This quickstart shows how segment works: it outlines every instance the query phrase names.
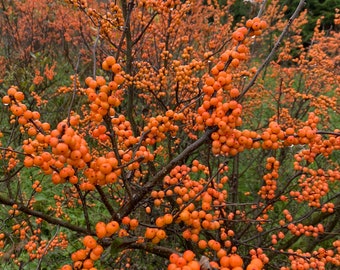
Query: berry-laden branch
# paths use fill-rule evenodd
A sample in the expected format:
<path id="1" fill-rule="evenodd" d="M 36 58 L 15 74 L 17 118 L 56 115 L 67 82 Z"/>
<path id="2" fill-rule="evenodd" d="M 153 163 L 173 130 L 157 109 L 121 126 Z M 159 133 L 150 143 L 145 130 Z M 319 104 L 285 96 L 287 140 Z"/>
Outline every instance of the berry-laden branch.
<path id="1" fill-rule="evenodd" d="M 206 131 L 199 139 L 194 142 L 181 152 L 178 156 L 173 159 L 165 166 L 150 179 L 150 181 L 145 184 L 139 192 L 133 195 L 130 201 L 128 201 L 119 209 L 114 217 L 115 220 L 121 220 L 125 216 L 129 215 L 133 211 L 137 205 L 137 203 L 141 201 L 146 194 L 151 191 L 154 186 L 158 183 L 177 165 L 182 163 L 184 159 L 185 159 L 194 151 L 202 145 L 205 141 L 209 140 L 212 133 L 216 131 L 217 127 L 211 128 Z"/>

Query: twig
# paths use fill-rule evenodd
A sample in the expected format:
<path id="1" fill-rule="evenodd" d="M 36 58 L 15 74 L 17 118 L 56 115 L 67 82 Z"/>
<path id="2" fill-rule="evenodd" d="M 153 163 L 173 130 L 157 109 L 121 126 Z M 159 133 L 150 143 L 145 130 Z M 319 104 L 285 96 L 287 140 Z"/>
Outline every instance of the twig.
<path id="1" fill-rule="evenodd" d="M 340 132 L 336 132 L 326 131 L 319 130 L 315 132 L 317 133 L 315 134 L 328 135 L 340 136 Z"/>
<path id="2" fill-rule="evenodd" d="M 280 123 L 280 109 L 282 92 L 283 78 L 281 78 L 280 83 L 279 91 L 279 95 L 277 101 L 277 123 Z"/>
<path id="3" fill-rule="evenodd" d="M 171 254 L 173 253 L 177 253 L 177 251 L 176 250 L 161 246 L 153 245 L 148 244 L 150 243 L 133 243 L 128 246 L 130 248 L 137 249 L 141 249 L 151 253 L 162 257 L 168 259 Z"/>
<path id="4" fill-rule="evenodd" d="M 264 12 L 267 5 L 268 0 L 264 1 L 263 1 L 261 5 L 260 9 L 257 15 L 257 17 L 261 17 L 263 13 Z"/>
<path id="5" fill-rule="evenodd" d="M 95 42 L 93 46 L 92 52 L 93 56 L 92 54 L 93 60 L 93 79 L 97 78 L 96 77 L 96 67 L 97 63 L 96 58 L 96 48 L 99 40 L 100 34 L 100 25 L 98 25 L 98 31 L 97 36 Z"/>
<path id="6" fill-rule="evenodd" d="M 126 1 L 122 1 L 122 6 L 123 16 L 125 20 L 125 22 L 123 28 L 123 32 L 120 40 L 118 46 L 115 58 L 116 58 L 117 62 L 118 60 L 125 37 L 126 36 L 128 35 L 130 40 L 131 38 L 131 33 L 129 33 L 130 29 L 130 17 L 133 5 L 133 3 L 126 4 L 128 3 Z M 134 44 L 129 44 L 132 45 Z M 128 51 L 127 53 L 129 53 Z"/>
<path id="7" fill-rule="evenodd" d="M 6 182 L 15 176 L 22 170 L 24 166 L 23 165 L 21 166 L 11 174 L 6 177 L 5 178 L 0 180 L 0 182 Z"/>
<path id="8" fill-rule="evenodd" d="M 45 254 L 46 254 L 47 251 L 52 242 L 56 237 L 59 232 L 60 227 L 58 224 L 57 229 L 54 235 L 50 240 L 46 246 L 41 257 L 39 261 L 36 269 L 38 270 L 41 269 L 40 267 Z"/>
<path id="9" fill-rule="evenodd" d="M 150 25 L 154 19 L 158 14 L 157 12 L 155 13 L 154 13 L 150 20 L 144 28 L 139 35 L 132 43 L 133 46 L 138 43 L 138 42 L 142 37 L 146 31 L 147 29 Z"/>
<path id="10" fill-rule="evenodd" d="M 91 227 L 91 226 L 89 217 L 87 207 L 86 199 L 79 186 L 79 184 L 75 184 L 75 186 L 76 188 L 82 203 L 83 212 L 87 229 L 89 232 Z"/>
<path id="11" fill-rule="evenodd" d="M 186 105 L 180 110 L 179 109 L 179 113 L 182 112 L 187 108 L 196 103 L 199 99 L 203 98 L 204 94 L 205 93 L 203 93 L 199 94 L 200 95 L 194 97 L 190 103 Z M 187 100 L 185 101 L 183 101 L 183 103 L 189 101 Z"/>
<path id="12" fill-rule="evenodd" d="M 22 155 L 29 156 L 33 156 L 30 154 L 28 154 L 18 151 L 8 148 L 4 147 L 0 147 L 0 150 L 5 151 L 16 153 Z"/>
<path id="13" fill-rule="evenodd" d="M 71 110 L 75 99 L 75 98 L 77 90 L 77 85 L 78 71 L 80 59 L 81 54 L 79 53 L 77 61 L 75 68 L 75 74 L 73 80 L 73 90 L 72 97 L 68 110 L 68 116 L 67 123 L 69 127 L 70 125 Z"/>

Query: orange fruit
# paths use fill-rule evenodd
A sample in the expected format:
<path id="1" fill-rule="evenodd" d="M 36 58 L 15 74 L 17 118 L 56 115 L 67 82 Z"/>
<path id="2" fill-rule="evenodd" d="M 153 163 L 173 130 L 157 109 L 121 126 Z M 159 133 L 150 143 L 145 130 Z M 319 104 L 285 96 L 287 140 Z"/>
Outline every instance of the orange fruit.
<path id="1" fill-rule="evenodd" d="M 98 222 L 95 227 L 97 236 L 99 237 L 97 238 L 102 238 L 106 236 L 107 233 L 106 228 L 106 224 L 103 222 Z"/>
<path id="2" fill-rule="evenodd" d="M 187 262 L 189 262 L 193 261 L 194 257 L 196 256 L 194 252 L 190 250 L 186 250 L 185 252 L 184 250 L 183 257 Z"/>
<path id="3" fill-rule="evenodd" d="M 234 268 L 235 267 L 242 267 L 243 263 L 243 259 L 237 254 L 231 254 L 229 260 L 230 266 Z"/>
<path id="4" fill-rule="evenodd" d="M 92 236 L 88 235 L 84 237 L 83 242 L 84 246 L 91 249 L 95 248 L 97 246 L 97 242 Z"/>

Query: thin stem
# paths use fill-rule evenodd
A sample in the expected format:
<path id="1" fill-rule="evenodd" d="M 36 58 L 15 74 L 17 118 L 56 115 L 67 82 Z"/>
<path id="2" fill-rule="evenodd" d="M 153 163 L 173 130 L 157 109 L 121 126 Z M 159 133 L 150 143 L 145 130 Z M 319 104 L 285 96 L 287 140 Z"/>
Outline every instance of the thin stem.
<path id="1" fill-rule="evenodd" d="M 96 68 L 97 64 L 96 55 L 96 50 L 100 35 L 100 25 L 98 25 L 97 35 L 92 49 L 93 66 L 93 79 L 97 78 L 96 77 Z"/>
<path id="2" fill-rule="evenodd" d="M 71 112 L 73 104 L 75 99 L 76 93 L 78 89 L 77 88 L 78 70 L 80 61 L 80 57 L 81 55 L 79 52 L 77 62 L 75 68 L 75 74 L 73 80 L 73 91 L 71 101 L 68 110 L 68 116 L 67 121 L 68 127 L 70 124 Z"/>
<path id="3" fill-rule="evenodd" d="M 56 237 L 59 232 L 60 228 L 60 227 L 58 224 L 56 231 L 54 235 L 50 240 L 46 246 L 41 257 L 39 261 L 36 269 L 38 270 L 42 268 L 40 268 L 41 266 L 42 261 L 44 257 L 44 256 L 46 253 L 52 242 Z"/>

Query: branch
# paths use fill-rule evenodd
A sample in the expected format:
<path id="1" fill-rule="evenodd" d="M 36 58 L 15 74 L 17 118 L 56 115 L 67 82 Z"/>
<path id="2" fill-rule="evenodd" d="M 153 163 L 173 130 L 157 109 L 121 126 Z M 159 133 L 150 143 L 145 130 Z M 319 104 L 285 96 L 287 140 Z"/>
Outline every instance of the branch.
<path id="1" fill-rule="evenodd" d="M 166 247 L 160 246 L 155 245 L 150 243 L 134 243 L 129 245 L 129 248 L 138 249 L 140 249 L 146 251 L 164 258 L 168 259 L 172 253 L 178 253 L 177 251 Z"/>
<path id="2" fill-rule="evenodd" d="M 154 13 L 150 20 L 144 28 L 136 39 L 132 42 L 133 46 L 139 42 L 139 41 L 142 37 L 146 31 L 147 29 L 150 25 L 156 16 L 157 14 L 158 16 L 158 12 L 157 12 L 155 13 Z"/>
<path id="3" fill-rule="evenodd" d="M 178 156 L 173 159 L 157 173 L 154 176 L 150 181 L 146 183 L 140 191 L 132 196 L 131 200 L 126 202 L 119 210 L 116 214 L 114 218 L 116 220 L 121 220 L 125 216 L 132 212 L 136 206 L 150 190 L 168 174 L 176 165 L 181 163 L 188 156 L 205 142 L 210 136 L 213 132 L 217 130 L 217 126 L 213 128 L 209 129 L 203 134 L 203 136 L 183 150 Z"/>
<path id="4" fill-rule="evenodd" d="M 109 202 L 106 196 L 106 195 L 101 187 L 102 186 L 96 185 L 95 186 L 100 196 L 102 201 L 107 209 L 111 215 L 112 216 L 116 215 L 115 214 L 115 212 L 113 208 Z"/>
<path id="5" fill-rule="evenodd" d="M 15 204 L 19 205 L 18 206 L 18 210 L 28 215 L 41 218 L 47 222 L 51 224 L 59 225 L 66 228 L 79 233 L 86 234 L 95 235 L 95 233 L 91 231 L 86 229 L 69 223 L 63 220 L 52 217 L 44 213 L 30 209 L 27 207 L 20 204 L 13 200 L 9 199 L 6 198 L 0 195 L 0 203 L 8 206 L 12 206 Z"/>
<path id="6" fill-rule="evenodd" d="M 54 235 L 50 240 L 46 246 L 41 257 L 39 261 L 36 269 L 38 270 L 41 269 L 41 264 L 44 257 L 48 250 L 48 249 L 51 245 L 53 241 L 57 236 L 58 232 L 59 233 L 60 228 L 58 225 L 56 231 Z"/>
<path id="7" fill-rule="evenodd" d="M 340 136 L 340 132 L 336 132 L 326 131 L 319 130 L 315 132 L 317 133 L 315 134 L 327 135 Z"/>
<path id="8" fill-rule="evenodd" d="M 300 0 L 299 4 L 292 16 L 290 18 L 286 26 L 282 32 L 274 46 L 269 54 L 265 60 L 261 65 L 257 71 L 252 79 L 242 92 L 237 99 L 237 101 L 240 101 L 249 90 L 254 84 L 257 78 L 266 65 L 267 66 L 269 62 L 279 48 L 284 37 L 288 31 L 293 22 L 300 12 L 304 6 L 305 4 L 305 0 Z"/>
<path id="9" fill-rule="evenodd" d="M 18 174 L 21 170 L 22 168 L 23 170 L 24 166 L 20 166 L 19 168 L 9 175 L 5 174 L 7 176 L 3 179 L 0 179 L 0 182 L 6 182 L 11 179 Z"/>

